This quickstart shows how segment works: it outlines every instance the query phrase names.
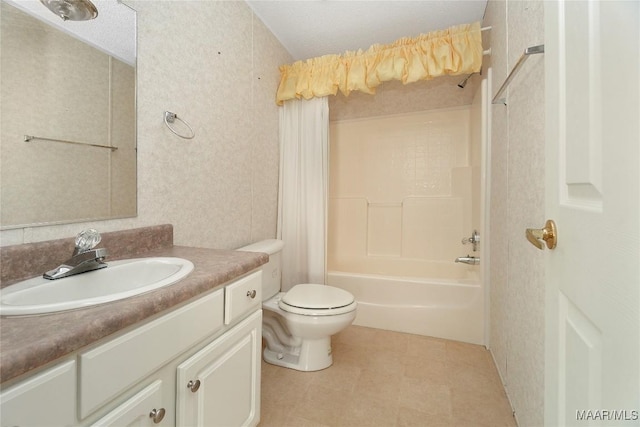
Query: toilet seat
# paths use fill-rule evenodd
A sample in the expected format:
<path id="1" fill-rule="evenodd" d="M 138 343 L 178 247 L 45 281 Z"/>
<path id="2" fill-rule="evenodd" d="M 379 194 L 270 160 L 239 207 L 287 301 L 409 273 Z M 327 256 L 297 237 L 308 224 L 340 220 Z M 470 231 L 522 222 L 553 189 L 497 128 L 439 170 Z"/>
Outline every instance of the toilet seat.
<path id="1" fill-rule="evenodd" d="M 299 284 L 284 294 L 277 305 L 284 311 L 297 314 L 316 316 L 329 316 L 347 313 L 356 309 L 356 301 L 352 294 L 342 289 L 324 285 L 314 284 Z"/>

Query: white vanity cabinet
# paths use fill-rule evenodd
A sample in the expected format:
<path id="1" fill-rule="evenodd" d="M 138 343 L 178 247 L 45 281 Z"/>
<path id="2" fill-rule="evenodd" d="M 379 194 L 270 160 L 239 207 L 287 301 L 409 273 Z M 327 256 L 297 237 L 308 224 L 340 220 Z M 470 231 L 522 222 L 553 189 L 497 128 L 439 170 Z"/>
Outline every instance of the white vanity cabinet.
<path id="1" fill-rule="evenodd" d="M 177 426 L 217 427 L 240 426 L 255 426 L 259 420 L 260 406 L 261 326 L 262 320 L 261 312 L 256 312 L 243 321 L 229 332 L 202 349 L 178 366 L 177 373 Z"/>
<path id="2" fill-rule="evenodd" d="M 81 352 L 78 356 L 78 379 L 79 417 L 84 419 L 125 391 L 130 389 L 145 379 L 154 378 L 161 374 L 159 370 L 178 356 L 204 340 L 213 333 L 222 329 L 222 324 L 224 305 L 224 292 L 220 289 L 184 306 L 115 338 L 88 351 Z"/>
<path id="3" fill-rule="evenodd" d="M 257 271 L 187 304 L 122 333 L 114 338 L 101 341 L 86 350 L 80 350 L 52 368 L 29 377 L 1 391 L 0 427 L 85 426 L 216 426 L 254 426 L 259 422 L 260 402 L 261 298 L 255 298 L 261 283 L 261 272 Z M 235 289 L 234 298 L 226 297 L 227 289 Z M 244 298 L 239 297 L 239 288 L 243 288 Z M 224 318 L 227 312 L 235 313 L 233 317 Z"/>
<path id="4" fill-rule="evenodd" d="M 37 374 L 25 380 L 2 392 L 0 396 L 0 418 L 2 427 L 27 426 L 70 426 L 76 424 L 76 364 L 74 360 L 69 360 Z"/>
<path id="5" fill-rule="evenodd" d="M 92 424 L 92 427 L 126 427 L 130 426 L 143 427 L 151 427 L 162 422 L 166 415 L 166 410 L 163 406 L 162 396 L 163 392 L 163 382 L 160 380 L 156 380 L 141 391 L 123 403 L 96 422 Z"/>

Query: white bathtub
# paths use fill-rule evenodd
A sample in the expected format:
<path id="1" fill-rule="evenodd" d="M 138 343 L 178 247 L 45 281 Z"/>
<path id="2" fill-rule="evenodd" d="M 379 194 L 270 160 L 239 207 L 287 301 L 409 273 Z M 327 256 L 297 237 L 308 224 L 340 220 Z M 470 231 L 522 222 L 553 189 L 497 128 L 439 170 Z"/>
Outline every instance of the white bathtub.
<path id="1" fill-rule="evenodd" d="M 452 263 L 447 267 L 439 263 L 437 270 L 448 270 L 447 279 L 437 279 L 395 276 L 334 271 L 327 271 L 327 284 L 344 289 L 352 293 L 358 302 L 357 315 L 354 324 L 363 326 L 455 340 L 477 344 L 484 344 L 484 316 L 483 291 L 478 276 L 479 269 Z"/>

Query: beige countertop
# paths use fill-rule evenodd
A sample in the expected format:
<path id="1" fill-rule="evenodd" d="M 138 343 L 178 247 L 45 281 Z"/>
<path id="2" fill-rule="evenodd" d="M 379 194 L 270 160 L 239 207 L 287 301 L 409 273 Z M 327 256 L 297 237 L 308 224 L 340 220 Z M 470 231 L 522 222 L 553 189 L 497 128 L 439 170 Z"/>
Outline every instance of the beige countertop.
<path id="1" fill-rule="evenodd" d="M 169 248 L 152 251 L 134 257 L 138 258 L 155 256 L 178 257 L 190 260 L 195 267 L 191 274 L 178 283 L 144 294 L 118 301 L 89 308 L 46 315 L 17 317 L 1 317 L 0 322 L 0 382 L 5 382 L 47 364 L 121 330 L 153 316 L 208 291 L 213 290 L 257 268 L 268 261 L 267 254 L 174 246 Z"/>

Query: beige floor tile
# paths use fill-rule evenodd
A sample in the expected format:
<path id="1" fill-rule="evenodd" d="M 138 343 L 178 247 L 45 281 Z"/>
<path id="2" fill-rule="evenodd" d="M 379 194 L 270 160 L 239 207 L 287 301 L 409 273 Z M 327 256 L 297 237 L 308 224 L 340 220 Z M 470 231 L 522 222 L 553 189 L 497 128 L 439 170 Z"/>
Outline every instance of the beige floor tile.
<path id="1" fill-rule="evenodd" d="M 393 331 L 381 330 L 376 330 L 372 344 L 373 348 L 378 349 L 382 349 L 393 353 L 406 354 L 408 349 L 408 343 L 410 338 L 410 334 L 401 333 Z"/>
<path id="2" fill-rule="evenodd" d="M 356 394 L 353 394 L 349 400 L 343 412 L 337 421 L 336 427 L 362 427 L 385 426 L 394 426 L 397 418 L 399 409 L 396 401 L 387 401 L 378 399 L 374 399 Z"/>
<path id="3" fill-rule="evenodd" d="M 363 347 L 372 347 L 375 343 L 375 337 L 378 330 L 376 329 L 353 325 L 332 337 L 332 343 L 338 343 L 342 342 Z"/>
<path id="4" fill-rule="evenodd" d="M 331 427 L 331 425 L 320 423 L 302 418 L 294 416 L 289 416 L 285 422 L 284 427 Z"/>
<path id="5" fill-rule="evenodd" d="M 280 404 L 265 404 L 265 400 L 263 395 L 262 401 L 259 427 L 282 427 L 286 425 L 287 421 L 288 414 L 286 405 Z"/>
<path id="6" fill-rule="evenodd" d="M 447 364 L 449 375 L 449 383 L 453 389 L 457 389 L 469 394 L 482 397 L 487 396 L 503 396 L 504 389 L 497 374 L 493 375 L 484 368 L 475 367 L 467 365 L 457 365 Z"/>
<path id="7" fill-rule="evenodd" d="M 278 370 L 266 378 L 262 376 L 261 381 L 261 394 L 263 407 L 273 405 L 279 406 L 288 404 L 293 401 L 295 401 L 306 392 L 310 385 L 310 377 L 301 375 L 300 372 L 285 368 L 279 367 L 273 367 Z"/>
<path id="8" fill-rule="evenodd" d="M 407 352 L 407 356 L 412 357 L 421 357 L 425 359 L 432 360 L 447 361 L 446 344 L 446 340 L 435 338 L 416 335 L 411 335 L 408 341 Z"/>
<path id="9" fill-rule="evenodd" d="M 453 341 L 448 341 L 446 344 L 446 353 L 447 361 L 453 363 L 465 364 L 485 369 L 493 364 L 489 351 L 485 347 L 477 345 Z"/>
<path id="10" fill-rule="evenodd" d="M 442 417 L 447 419 L 451 418 L 452 411 L 451 402 L 451 390 L 449 386 L 445 385 L 432 383 L 419 379 L 405 377 L 402 382 L 400 396 L 400 401 L 403 407 L 410 408 L 431 415 Z"/>
<path id="11" fill-rule="evenodd" d="M 332 354 L 334 365 L 340 364 L 362 368 L 367 361 L 374 353 L 371 348 L 347 343 L 342 343 L 338 344 L 332 344 Z"/>
<path id="12" fill-rule="evenodd" d="M 348 402 L 347 394 L 328 388 L 320 386 L 312 386 L 297 400 L 291 409 L 291 415 L 303 419 L 322 424 L 326 424 L 330 426 L 336 426 L 341 415 Z"/>
<path id="13" fill-rule="evenodd" d="M 452 410 L 453 418 L 456 424 L 469 425 L 475 425 L 481 427 L 511 427 L 516 425 L 512 414 L 512 410 L 507 400 L 503 395 L 495 394 L 477 395 L 473 391 L 453 388 L 452 393 Z"/>
<path id="14" fill-rule="evenodd" d="M 441 339 L 354 326 L 333 337 L 333 367 L 317 372 L 302 372 L 262 363 L 262 409 L 260 427 L 365 427 L 369 426 L 392 427 L 430 426 L 437 427 L 515 427 L 515 422 L 510 407 L 490 354 L 484 347 Z"/>
<path id="15" fill-rule="evenodd" d="M 312 387 L 316 386 L 320 386 L 346 394 L 350 394 L 354 391 L 362 371 L 360 367 L 344 364 L 335 363 L 330 368 L 321 371 L 310 373 L 310 382 Z"/>
<path id="16" fill-rule="evenodd" d="M 369 351 L 371 352 L 359 360 L 363 369 L 364 369 L 386 374 L 390 374 L 398 376 L 404 375 L 405 369 L 404 359 L 401 354 L 387 349 L 376 349 Z"/>
<path id="17" fill-rule="evenodd" d="M 421 379 L 431 383 L 451 386 L 452 374 L 446 362 L 436 359 L 435 360 L 417 356 L 405 358 L 405 376 L 409 378 Z"/>
<path id="18" fill-rule="evenodd" d="M 262 359 L 261 368 L 261 377 L 262 381 L 266 381 L 268 382 L 273 377 L 271 376 L 277 375 L 277 373 L 280 368 L 274 365 L 267 363 L 263 360 Z"/>
<path id="19" fill-rule="evenodd" d="M 272 413 L 262 414 L 259 426 L 262 427 L 332 427 L 326 424 L 319 423 L 295 416 L 290 414 L 285 411 L 281 411 L 275 414 Z"/>
<path id="20" fill-rule="evenodd" d="M 402 381 L 403 377 L 394 374 L 364 369 L 361 373 L 354 391 L 357 395 L 369 398 L 393 402 L 397 403 L 402 386 Z"/>
<path id="21" fill-rule="evenodd" d="M 453 421 L 451 417 L 428 414 L 414 409 L 401 406 L 399 412 L 395 425 L 397 427 L 454 427 Z"/>

